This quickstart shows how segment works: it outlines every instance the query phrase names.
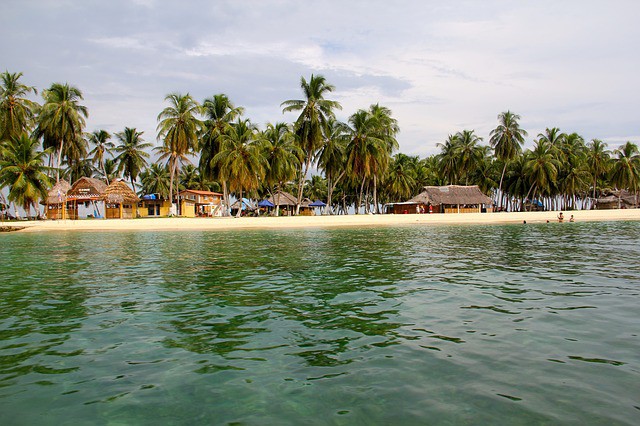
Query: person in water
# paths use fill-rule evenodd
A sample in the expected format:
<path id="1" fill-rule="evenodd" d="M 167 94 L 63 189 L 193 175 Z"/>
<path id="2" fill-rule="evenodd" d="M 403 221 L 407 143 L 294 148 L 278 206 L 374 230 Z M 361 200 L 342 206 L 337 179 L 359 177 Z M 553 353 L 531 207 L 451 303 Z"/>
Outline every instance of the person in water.
<path id="1" fill-rule="evenodd" d="M 557 215 L 558 221 L 558 222 L 562 223 L 564 221 L 564 217 L 563 212 L 560 212 L 558 216 Z"/>
<path id="2" fill-rule="evenodd" d="M 575 222 L 574 215 L 571 215 L 569 222 L 570 221 L 571 222 Z"/>

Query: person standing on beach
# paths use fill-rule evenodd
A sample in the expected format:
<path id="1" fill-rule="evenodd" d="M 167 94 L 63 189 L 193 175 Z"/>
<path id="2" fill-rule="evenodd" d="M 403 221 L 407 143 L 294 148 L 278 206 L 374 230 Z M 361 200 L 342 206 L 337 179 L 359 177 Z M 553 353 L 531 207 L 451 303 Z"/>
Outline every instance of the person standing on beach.
<path id="1" fill-rule="evenodd" d="M 558 216 L 557 215 L 558 221 L 558 222 L 562 223 L 564 219 L 563 212 L 560 212 Z"/>

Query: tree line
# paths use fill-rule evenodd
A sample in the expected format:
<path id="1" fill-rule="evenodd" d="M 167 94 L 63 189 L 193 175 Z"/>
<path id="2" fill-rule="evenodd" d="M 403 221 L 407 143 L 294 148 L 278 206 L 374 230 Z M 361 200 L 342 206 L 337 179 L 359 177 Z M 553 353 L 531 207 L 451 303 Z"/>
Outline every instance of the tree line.
<path id="1" fill-rule="evenodd" d="M 45 198 L 50 187 L 63 178 L 72 182 L 84 176 L 101 178 L 108 183 L 120 178 L 126 179 L 139 194 L 154 194 L 171 201 L 182 188 L 223 192 L 226 207 L 232 197 L 264 198 L 278 191 L 290 191 L 297 199 L 296 214 L 304 197 L 326 201 L 328 213 L 380 213 L 383 204 L 407 200 L 429 185 L 478 185 L 484 193 L 494 198 L 499 209 L 524 210 L 535 200 L 549 209 L 584 208 L 603 192 L 624 189 L 637 194 L 640 178 L 640 153 L 636 144 L 628 142 L 613 151 L 598 138 L 587 143 L 578 133 L 565 133 L 554 127 L 538 134 L 531 149 L 523 149 L 527 132 L 519 126 L 520 116 L 508 110 L 498 115 L 498 125 L 489 133 L 488 144 L 472 130 L 460 130 L 438 145 L 440 152 L 425 158 L 400 154 L 397 138 L 400 128 L 390 109 L 379 104 L 373 104 L 350 115 L 346 122 L 337 121 L 336 113 L 342 106 L 329 98 L 335 89 L 321 74 L 299 80 L 303 98 L 281 102 L 282 111 L 299 114 L 293 123 L 269 123 L 261 130 L 224 94 L 216 94 L 199 102 L 189 94 L 171 93 L 165 97 L 166 107 L 157 115 L 157 147 L 142 132 L 130 126 L 112 134 L 103 129 L 86 132 L 87 108 L 81 104 L 84 99 L 81 90 L 67 83 L 55 83 L 41 92 L 42 104 L 29 99 L 38 94 L 37 88 L 22 83 L 22 74 L 5 71 L 0 77 L 0 189 L 9 189 L 4 205 L 10 204 L 38 212 L 38 202 Z"/>

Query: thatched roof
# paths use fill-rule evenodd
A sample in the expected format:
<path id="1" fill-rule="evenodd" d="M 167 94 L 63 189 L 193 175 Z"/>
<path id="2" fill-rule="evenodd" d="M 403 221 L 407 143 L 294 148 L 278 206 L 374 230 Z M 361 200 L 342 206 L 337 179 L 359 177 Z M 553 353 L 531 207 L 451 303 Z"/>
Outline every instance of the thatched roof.
<path id="1" fill-rule="evenodd" d="M 288 193 L 283 191 L 279 191 L 275 193 L 270 198 L 269 196 L 268 200 L 275 205 L 284 206 L 295 206 L 297 203 L 297 198 Z"/>
<path id="2" fill-rule="evenodd" d="M 106 203 L 117 204 L 131 204 L 135 203 L 139 201 L 139 199 L 132 189 L 122 180 L 114 180 L 104 191 L 103 199 Z"/>
<path id="3" fill-rule="evenodd" d="M 63 179 L 61 179 L 48 191 L 47 196 L 43 204 L 51 204 L 49 205 L 59 204 L 63 203 L 66 195 L 71 187 L 70 183 Z"/>
<path id="4" fill-rule="evenodd" d="M 632 206 L 636 204 L 635 194 L 623 189 L 619 191 L 613 190 L 605 191 L 602 196 L 596 199 L 596 204 L 612 204 L 620 202 L 628 206 Z"/>
<path id="5" fill-rule="evenodd" d="M 457 205 L 492 204 L 491 198 L 482 193 L 477 185 L 471 186 L 466 186 L 450 185 L 448 186 L 429 186 L 425 187 L 423 192 L 409 200 L 408 203 L 413 203 L 437 205 L 445 204 L 450 205 Z"/>
<path id="6" fill-rule="evenodd" d="M 67 193 L 67 199 L 84 200 L 97 200 L 101 199 L 107 186 L 106 183 L 101 180 L 94 178 L 82 177 L 75 182 Z"/>

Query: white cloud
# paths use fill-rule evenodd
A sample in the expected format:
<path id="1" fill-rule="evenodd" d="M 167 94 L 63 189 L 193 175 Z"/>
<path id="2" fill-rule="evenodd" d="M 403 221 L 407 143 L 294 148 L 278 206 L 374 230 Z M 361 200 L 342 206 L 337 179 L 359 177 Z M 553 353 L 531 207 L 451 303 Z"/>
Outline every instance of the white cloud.
<path id="1" fill-rule="evenodd" d="M 0 22 L 0 50 L 7 69 L 25 72 L 25 81 L 43 88 L 55 80 L 66 80 L 80 86 L 88 96 L 116 87 L 125 104 L 102 97 L 86 101 L 91 107 L 91 123 L 112 123 L 116 129 L 125 127 L 128 116 L 145 123 L 145 135 L 155 133 L 154 122 L 167 92 L 188 91 L 199 99 L 222 91 L 243 102 L 249 115 L 254 110 L 258 122 L 282 120 L 280 101 L 300 97 L 299 77 L 322 72 L 336 89 L 332 96 L 343 104 L 342 117 L 377 101 L 391 108 L 401 124 L 400 142 L 402 151 L 423 155 L 437 151 L 434 145 L 462 128 L 472 128 L 486 138 L 500 112 L 510 108 L 522 116 L 522 125 L 529 130 L 530 140 L 547 126 L 580 132 L 587 140 L 596 137 L 615 143 L 639 133 L 636 102 L 640 89 L 636 75 L 640 59 L 635 53 L 640 34 L 634 18 L 640 14 L 640 4 L 634 1 L 590 2 L 557 2 L 552 0 L 511 2 L 501 0 L 436 2 L 328 1 L 320 5 L 294 1 L 264 2 L 206 1 L 183 4 L 140 0 L 133 4 L 118 1 L 102 4 L 69 3 L 59 9 L 46 2 L 46 13 L 40 11 L 39 2 L 16 3 Z M 59 26 L 60 16 L 73 20 L 76 26 Z"/>

